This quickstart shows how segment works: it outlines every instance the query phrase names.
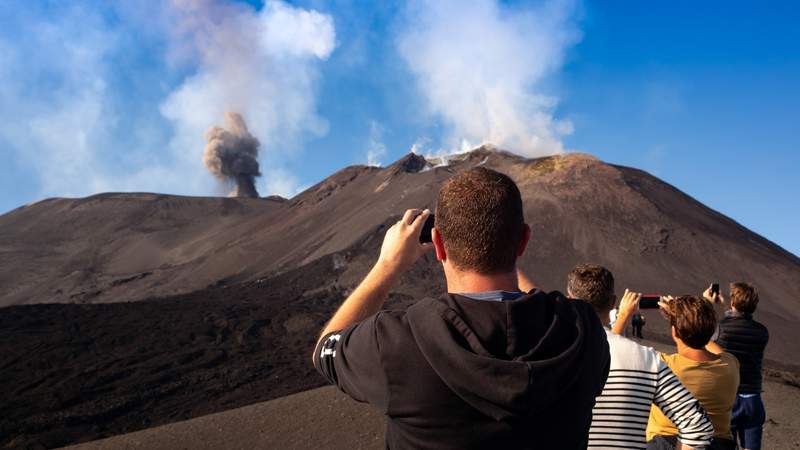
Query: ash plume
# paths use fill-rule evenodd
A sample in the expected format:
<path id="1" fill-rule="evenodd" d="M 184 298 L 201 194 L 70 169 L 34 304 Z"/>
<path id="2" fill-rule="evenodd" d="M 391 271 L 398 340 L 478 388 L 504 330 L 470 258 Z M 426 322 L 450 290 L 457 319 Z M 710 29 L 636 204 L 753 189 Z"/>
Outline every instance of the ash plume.
<path id="1" fill-rule="evenodd" d="M 251 135 L 242 116 L 235 112 L 225 112 L 224 127 L 213 126 L 204 134 L 207 141 L 204 152 L 203 159 L 204 165 L 215 177 L 224 182 L 233 182 L 237 187 L 230 193 L 230 197 L 242 197 L 255 198 L 259 196 L 255 186 L 255 177 L 261 176 L 258 159 L 259 140 Z"/>

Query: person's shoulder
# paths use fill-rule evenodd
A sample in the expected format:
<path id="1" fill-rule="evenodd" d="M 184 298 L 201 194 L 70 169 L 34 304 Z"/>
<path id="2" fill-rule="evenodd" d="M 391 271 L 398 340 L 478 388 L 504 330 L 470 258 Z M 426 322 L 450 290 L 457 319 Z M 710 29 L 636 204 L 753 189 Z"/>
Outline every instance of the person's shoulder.
<path id="1" fill-rule="evenodd" d="M 733 355 L 723 351 L 720 355 L 720 363 L 724 369 L 721 375 L 721 380 L 728 380 L 729 383 L 738 387 L 740 379 L 740 364 L 737 358 Z"/>
<path id="2" fill-rule="evenodd" d="M 742 333 L 746 333 L 750 330 L 755 329 L 762 331 L 766 331 L 766 327 L 761 323 L 756 320 L 750 315 L 746 316 L 738 315 L 730 315 L 727 313 L 719 322 L 719 327 L 735 334 Z"/>
<path id="3" fill-rule="evenodd" d="M 441 315 L 452 308 L 450 303 L 454 301 L 453 295 L 449 294 L 439 297 L 425 297 L 421 298 L 404 310 L 388 310 L 386 312 L 391 314 L 389 320 L 406 320 L 412 316 L 420 316 Z"/>
<path id="4" fill-rule="evenodd" d="M 561 292 L 556 290 L 552 291 L 545 291 L 540 289 L 536 289 L 525 295 L 531 299 L 550 301 L 571 301 L 568 297 Z"/>
<path id="5" fill-rule="evenodd" d="M 596 313 L 593 307 L 586 301 L 579 299 L 571 299 L 559 291 L 554 291 L 546 292 L 538 290 L 533 293 L 531 298 L 539 301 L 544 300 L 567 305 L 572 309 L 582 314 L 590 314 L 596 317 Z"/>
<path id="6" fill-rule="evenodd" d="M 674 368 L 680 361 L 680 354 L 676 353 L 669 354 L 662 352 L 657 352 L 661 360 L 665 363 L 671 368 L 675 369 Z"/>
<path id="7" fill-rule="evenodd" d="M 381 353 L 386 354 L 397 355 L 405 353 L 415 346 L 414 341 L 413 333 L 409 324 L 408 315 L 408 310 L 383 310 L 374 315 L 374 333 L 376 341 Z"/>
<path id="8" fill-rule="evenodd" d="M 597 315 L 595 308 L 585 301 L 577 299 L 569 299 L 561 293 L 557 291 L 553 291 L 547 294 L 549 298 L 553 301 L 557 310 L 564 311 L 571 311 L 583 325 L 587 329 L 594 333 L 602 334 L 604 327 Z"/>
<path id="9" fill-rule="evenodd" d="M 768 327 L 760 322 L 754 319 L 751 319 L 753 324 L 761 331 L 766 334 L 768 335 L 769 334 Z"/>
<path id="10" fill-rule="evenodd" d="M 623 336 L 621 336 L 607 330 L 607 338 L 609 345 L 612 360 L 617 368 L 634 369 L 652 371 L 656 370 L 660 362 L 659 353 L 655 349 L 640 344 Z"/>
<path id="11" fill-rule="evenodd" d="M 735 367 L 738 372 L 739 365 L 739 362 L 737 358 L 732 354 L 725 351 L 724 351 L 720 353 L 720 361 L 725 364 Z"/>
<path id="12" fill-rule="evenodd" d="M 388 309 L 379 311 L 374 317 L 375 325 L 378 327 L 389 327 L 393 328 L 400 327 L 405 327 L 407 322 L 407 310 L 398 310 Z"/>
<path id="13" fill-rule="evenodd" d="M 371 335 L 379 338 L 383 335 L 396 335 L 400 329 L 407 328 L 406 314 L 406 310 L 381 310 L 376 313 L 360 321 L 340 330 L 335 331 L 329 334 L 336 334 L 340 336 L 347 336 L 356 335 L 361 337 Z"/>
<path id="14" fill-rule="evenodd" d="M 419 322 L 429 323 L 437 321 L 444 320 L 457 314 L 449 303 L 450 299 L 446 296 L 439 297 L 424 297 L 419 299 L 415 303 L 404 309 L 394 310 L 383 310 L 378 313 L 377 321 L 379 326 L 390 329 L 403 329 L 411 332 L 410 322 L 421 323 Z"/>

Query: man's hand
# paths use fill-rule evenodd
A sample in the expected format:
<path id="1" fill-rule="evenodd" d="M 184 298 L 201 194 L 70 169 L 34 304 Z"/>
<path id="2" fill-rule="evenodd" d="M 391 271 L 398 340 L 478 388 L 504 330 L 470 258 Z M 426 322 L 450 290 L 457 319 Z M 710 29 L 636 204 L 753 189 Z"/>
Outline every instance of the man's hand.
<path id="1" fill-rule="evenodd" d="M 639 304 L 642 294 L 630 291 L 626 289 L 617 309 L 617 319 L 612 328 L 612 332 L 619 335 L 623 335 L 628 322 L 631 318 L 639 309 Z"/>
<path id="2" fill-rule="evenodd" d="M 639 304 L 642 294 L 630 291 L 626 289 L 618 307 L 617 317 L 626 320 L 631 317 L 639 310 Z"/>
<path id="3" fill-rule="evenodd" d="M 712 294 L 710 285 L 703 293 L 703 298 L 713 304 L 724 304 L 725 302 L 724 298 L 720 292 L 714 293 Z"/>
<path id="4" fill-rule="evenodd" d="M 427 210 L 408 209 L 400 220 L 387 230 L 381 249 L 378 263 L 390 271 L 405 272 L 421 255 L 434 248 L 432 243 L 420 244 L 419 240 L 422 229 L 427 218 L 431 212 Z"/>
<path id="5" fill-rule="evenodd" d="M 672 305 L 671 303 L 674 297 L 670 295 L 663 295 L 659 300 L 658 304 L 661 310 L 668 316 L 672 316 Z"/>

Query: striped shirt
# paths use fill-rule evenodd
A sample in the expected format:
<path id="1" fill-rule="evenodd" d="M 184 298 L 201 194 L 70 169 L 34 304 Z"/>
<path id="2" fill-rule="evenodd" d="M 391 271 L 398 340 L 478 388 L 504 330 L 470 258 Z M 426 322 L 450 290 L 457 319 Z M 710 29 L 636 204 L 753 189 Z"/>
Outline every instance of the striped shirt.
<path id="1" fill-rule="evenodd" d="M 596 399 L 590 431 L 588 448 L 601 449 L 646 449 L 646 431 L 651 405 L 655 403 L 678 428 L 680 441 L 689 446 L 702 448 L 710 443 L 714 429 L 701 405 L 682 384 L 653 348 L 643 346 L 633 341 L 613 333 L 606 329 L 611 357 L 609 376 L 601 395 Z"/>

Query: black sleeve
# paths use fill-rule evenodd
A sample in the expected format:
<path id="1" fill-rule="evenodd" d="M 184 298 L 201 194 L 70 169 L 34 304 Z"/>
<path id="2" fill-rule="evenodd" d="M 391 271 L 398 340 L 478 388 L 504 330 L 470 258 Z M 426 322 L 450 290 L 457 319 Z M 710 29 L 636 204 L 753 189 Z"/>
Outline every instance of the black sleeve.
<path id="1" fill-rule="evenodd" d="M 370 403 L 385 412 L 388 401 L 388 390 L 386 378 L 382 365 L 378 337 L 378 324 L 381 312 L 349 327 L 343 330 L 330 333 L 323 337 L 317 345 L 314 354 L 314 364 L 319 372 L 330 383 L 334 385 L 357 401 Z"/>

